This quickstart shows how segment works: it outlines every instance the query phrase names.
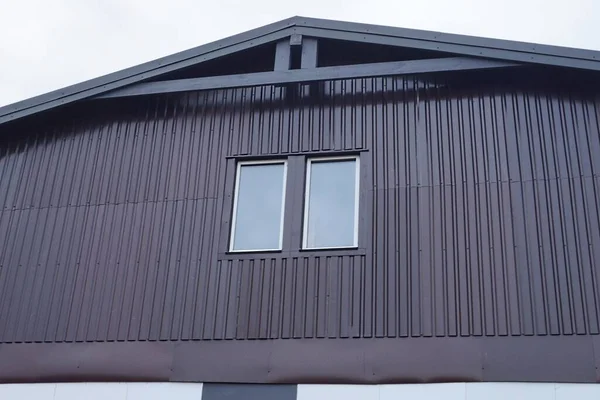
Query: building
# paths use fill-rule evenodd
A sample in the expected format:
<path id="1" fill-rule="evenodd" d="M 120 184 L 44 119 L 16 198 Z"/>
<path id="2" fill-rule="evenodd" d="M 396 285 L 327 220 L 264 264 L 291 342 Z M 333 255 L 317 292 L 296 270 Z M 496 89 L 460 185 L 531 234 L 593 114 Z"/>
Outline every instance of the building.
<path id="1" fill-rule="evenodd" d="M 599 282 L 600 248 L 600 53 L 596 52 L 359 24 L 296 17 L 2 108 L 0 114 L 0 377 L 0 398 L 76 399 L 81 398 L 325 399 L 389 399 L 410 396 L 444 398 L 596 398 L 600 363 Z M 75 385 L 62 382 L 100 382 L 93 385 Z"/>

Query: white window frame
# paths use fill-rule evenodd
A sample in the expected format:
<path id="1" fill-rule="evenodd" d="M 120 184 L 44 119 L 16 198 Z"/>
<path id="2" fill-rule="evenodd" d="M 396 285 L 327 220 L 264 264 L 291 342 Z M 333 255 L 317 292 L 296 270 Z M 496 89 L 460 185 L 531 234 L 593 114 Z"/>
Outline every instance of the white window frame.
<path id="1" fill-rule="evenodd" d="M 307 159 L 306 174 L 306 181 L 304 199 L 304 210 L 302 240 L 302 250 L 344 249 L 358 248 L 359 216 L 359 195 L 360 173 L 360 155 L 353 155 L 351 156 L 312 157 Z M 321 162 L 342 161 L 346 160 L 355 160 L 355 195 L 354 226 L 353 244 L 345 246 L 310 247 L 308 247 L 308 222 L 310 197 L 311 175 L 312 164 Z"/>
<path id="2" fill-rule="evenodd" d="M 230 231 L 229 252 L 234 253 L 261 252 L 270 251 L 281 251 L 283 246 L 283 231 L 284 227 L 285 205 L 287 186 L 287 159 L 275 159 L 273 160 L 238 161 L 236 167 L 236 171 L 235 186 L 234 190 L 232 222 Z M 234 243 L 237 218 L 237 212 L 239 197 L 239 185 L 242 166 L 263 165 L 268 164 L 283 164 L 282 206 L 281 207 L 279 244 L 278 248 L 266 249 L 234 249 Z"/>

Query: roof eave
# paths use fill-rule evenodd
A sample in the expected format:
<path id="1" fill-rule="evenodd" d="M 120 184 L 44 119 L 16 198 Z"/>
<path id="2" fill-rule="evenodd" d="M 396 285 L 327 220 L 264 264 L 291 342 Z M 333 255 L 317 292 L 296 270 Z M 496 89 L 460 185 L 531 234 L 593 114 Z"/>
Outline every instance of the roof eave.
<path id="1" fill-rule="evenodd" d="M 485 38 L 357 23 L 302 17 L 296 16 L 165 57 L 25 100 L 5 106 L 0 108 L 0 124 L 76 101 L 95 96 L 149 79 L 175 70 L 283 38 L 294 33 L 300 33 L 308 36 L 410 47 L 477 57 L 600 71 L 600 52 L 594 51 Z"/>

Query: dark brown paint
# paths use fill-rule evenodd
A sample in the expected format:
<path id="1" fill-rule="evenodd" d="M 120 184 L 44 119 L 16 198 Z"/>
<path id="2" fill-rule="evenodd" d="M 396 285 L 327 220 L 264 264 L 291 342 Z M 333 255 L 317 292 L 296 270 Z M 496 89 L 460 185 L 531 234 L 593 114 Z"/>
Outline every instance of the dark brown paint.
<path id="1" fill-rule="evenodd" d="M 595 382 L 597 361 L 592 342 L 596 336 L 580 336 L 412 338 L 257 340 L 141 342 L 37 343 L 2 344 L 0 348 L 0 382 L 137 381 L 157 381 L 247 383 L 356 383 L 362 384 L 448 382 L 457 381 L 522 381 Z"/>
<path id="2" fill-rule="evenodd" d="M 52 113 L 2 126 L 0 133 L 0 374 L 2 381 L 134 380 L 244 382 L 289 382 L 552 381 L 591 382 L 597 380 L 599 319 L 600 213 L 600 120 L 598 88 L 591 80 L 545 70 L 512 72 L 412 78 L 379 78 L 326 82 L 321 97 L 284 98 L 282 88 L 262 87 L 159 96 L 144 99 L 81 103 Z M 300 252 L 303 175 L 289 176 L 285 252 L 238 256 L 226 253 L 235 158 L 288 157 L 298 164 L 307 156 L 342 152 L 361 153 L 360 241 L 358 250 Z"/>
<path id="3" fill-rule="evenodd" d="M 81 381 L 169 381 L 172 376 L 175 343 L 166 342 L 104 342 L 102 343 L 25 343 L 6 345 L 0 345 L 0 382 L 58 382 Z"/>

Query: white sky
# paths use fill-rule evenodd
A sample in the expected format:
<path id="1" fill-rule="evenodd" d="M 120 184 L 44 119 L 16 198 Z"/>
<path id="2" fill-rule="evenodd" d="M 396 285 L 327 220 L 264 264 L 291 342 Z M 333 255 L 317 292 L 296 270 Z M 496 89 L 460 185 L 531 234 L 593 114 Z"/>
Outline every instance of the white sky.
<path id="1" fill-rule="evenodd" d="M 0 106 L 112 72 L 296 15 L 342 20 L 463 34 L 600 50 L 600 0 L 328 0 L 297 0 L 293 1 L 251 0 L 0 0 Z"/>

